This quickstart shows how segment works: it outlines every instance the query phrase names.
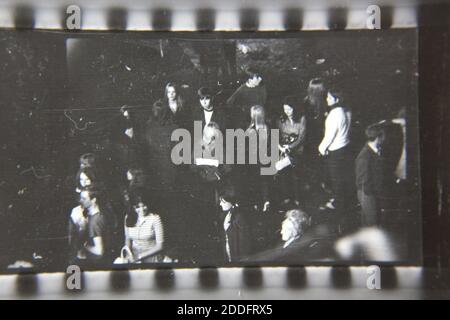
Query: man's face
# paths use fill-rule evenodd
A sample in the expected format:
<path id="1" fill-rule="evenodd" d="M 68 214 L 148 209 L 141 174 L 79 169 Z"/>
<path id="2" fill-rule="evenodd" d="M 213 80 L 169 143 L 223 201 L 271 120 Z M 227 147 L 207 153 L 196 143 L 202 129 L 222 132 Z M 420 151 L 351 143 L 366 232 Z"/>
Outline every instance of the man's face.
<path id="1" fill-rule="evenodd" d="M 253 77 L 248 80 L 248 84 L 252 87 L 256 87 L 257 86 L 261 83 L 262 79 L 260 76 L 256 75 L 253 76 Z"/>
<path id="2" fill-rule="evenodd" d="M 207 97 L 201 97 L 200 100 L 201 105 L 204 110 L 209 111 L 213 110 L 213 106 L 211 104 L 211 97 L 205 96 Z"/>
<path id="3" fill-rule="evenodd" d="M 295 237 L 296 235 L 295 229 L 291 221 L 287 219 L 283 221 L 281 231 L 282 240 L 285 241 L 287 241 Z"/>
<path id="4" fill-rule="evenodd" d="M 80 201 L 79 201 L 81 206 L 85 209 L 89 209 L 92 205 L 94 201 L 90 198 L 89 192 L 85 191 L 82 191 L 80 194 Z"/>

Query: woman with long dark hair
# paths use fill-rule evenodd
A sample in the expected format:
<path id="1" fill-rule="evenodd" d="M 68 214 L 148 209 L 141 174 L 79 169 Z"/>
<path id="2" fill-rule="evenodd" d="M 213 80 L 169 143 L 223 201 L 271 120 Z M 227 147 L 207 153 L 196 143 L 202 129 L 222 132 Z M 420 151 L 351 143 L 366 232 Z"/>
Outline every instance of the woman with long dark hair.
<path id="1" fill-rule="evenodd" d="M 134 195 L 131 202 L 132 206 L 131 210 L 126 214 L 124 227 L 125 233 L 125 245 L 129 248 L 132 255 L 131 259 L 133 263 L 153 263 L 162 262 L 163 258 L 161 253 L 164 248 L 164 229 L 163 224 L 159 215 L 151 211 L 149 207 L 150 204 L 143 195 Z"/>
<path id="2" fill-rule="evenodd" d="M 305 162 L 306 166 L 305 165 L 306 180 L 309 187 L 315 192 L 322 193 L 325 185 L 324 165 L 322 159 L 317 151 L 317 147 L 321 142 L 324 134 L 325 120 L 327 113 L 327 89 L 324 80 L 320 78 L 314 78 L 308 83 L 307 95 L 304 99 L 306 121 L 308 125 L 308 130 L 305 143 L 305 155 L 307 158 Z"/>
<path id="3" fill-rule="evenodd" d="M 277 176 L 278 185 L 280 190 L 280 195 L 283 200 L 289 198 L 293 200 L 298 200 L 300 189 L 300 178 L 303 171 L 304 161 L 303 157 L 304 153 L 306 133 L 306 116 L 302 107 L 300 106 L 297 98 L 293 96 L 287 96 L 284 101 L 282 113 L 277 123 L 280 135 L 280 143 L 279 147 L 282 157 L 288 157 L 292 164 L 280 171 Z"/>

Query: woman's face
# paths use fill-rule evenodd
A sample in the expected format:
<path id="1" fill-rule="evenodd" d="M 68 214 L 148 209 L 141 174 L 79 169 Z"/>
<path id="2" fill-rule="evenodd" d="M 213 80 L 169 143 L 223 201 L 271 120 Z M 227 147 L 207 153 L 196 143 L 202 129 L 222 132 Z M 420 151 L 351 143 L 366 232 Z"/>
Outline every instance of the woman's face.
<path id="1" fill-rule="evenodd" d="M 290 106 L 286 104 L 284 104 L 283 107 L 285 115 L 289 118 L 292 118 L 293 114 L 293 108 Z"/>
<path id="2" fill-rule="evenodd" d="M 140 202 L 138 204 L 134 206 L 135 211 L 139 216 L 143 216 L 147 214 L 147 207 L 144 203 Z"/>
<path id="3" fill-rule="evenodd" d="M 176 91 L 174 87 L 168 87 L 167 90 L 167 96 L 168 100 L 172 101 L 176 99 Z"/>
<path id="4" fill-rule="evenodd" d="M 332 94 L 328 93 L 327 96 L 326 101 L 327 99 L 327 104 L 328 106 L 332 106 L 336 104 L 338 101 L 338 99 L 334 96 Z"/>
<path id="5" fill-rule="evenodd" d="M 132 173 L 128 170 L 126 174 L 127 176 L 127 180 L 130 181 L 133 179 Z"/>
<path id="6" fill-rule="evenodd" d="M 212 110 L 211 99 L 212 98 L 205 96 L 207 97 L 204 97 L 200 98 L 200 102 L 203 109 L 207 111 L 211 111 Z"/>
<path id="7" fill-rule="evenodd" d="M 83 187 L 90 186 L 92 183 L 91 179 L 84 173 L 81 173 L 80 176 L 80 186 Z"/>
<path id="8" fill-rule="evenodd" d="M 229 202 L 222 198 L 220 198 L 220 205 L 222 209 L 222 211 L 226 212 L 230 210 L 232 207 L 232 203 Z"/>

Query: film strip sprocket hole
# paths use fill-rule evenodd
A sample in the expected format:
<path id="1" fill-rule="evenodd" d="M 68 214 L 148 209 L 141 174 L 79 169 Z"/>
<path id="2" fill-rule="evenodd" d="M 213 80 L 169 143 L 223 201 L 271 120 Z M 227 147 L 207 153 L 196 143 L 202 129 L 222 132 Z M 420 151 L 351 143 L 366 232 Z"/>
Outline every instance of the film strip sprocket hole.
<path id="1" fill-rule="evenodd" d="M 168 8 L 136 9 L 123 7 L 103 8 L 84 7 L 73 4 L 62 7 L 34 7 L 30 6 L 0 7 L 0 28 L 9 28 L 51 30 L 144 31 L 281 31 L 334 30 L 412 28 L 417 26 L 417 11 L 415 7 L 409 6 L 379 6 L 375 4 L 356 8 L 335 7 L 320 9 L 310 9 L 299 7 L 292 7 L 267 10 L 252 8 L 248 8 L 233 10 L 217 10 L 210 8 L 175 10 Z"/>

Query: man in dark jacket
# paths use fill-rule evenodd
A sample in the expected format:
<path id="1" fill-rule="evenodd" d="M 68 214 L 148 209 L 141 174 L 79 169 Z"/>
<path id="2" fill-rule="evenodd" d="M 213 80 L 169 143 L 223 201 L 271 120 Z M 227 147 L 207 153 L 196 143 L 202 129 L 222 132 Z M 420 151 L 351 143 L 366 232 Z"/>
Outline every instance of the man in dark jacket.
<path id="1" fill-rule="evenodd" d="M 206 128 L 204 127 L 211 122 L 217 123 L 221 132 L 225 135 L 226 125 L 227 127 L 226 114 L 219 107 L 214 104 L 214 97 L 211 88 L 203 87 L 198 90 L 198 94 L 200 102 L 200 106 L 194 108 L 192 115 L 192 129 L 195 121 L 202 121 L 202 128 Z"/>
<path id="2" fill-rule="evenodd" d="M 255 105 L 266 106 L 267 96 L 267 92 L 261 74 L 253 68 L 249 67 L 245 70 L 247 77 L 247 81 L 238 88 L 236 90 L 228 99 L 226 103 L 232 114 L 232 121 L 235 128 L 241 128 L 246 129 L 245 127 L 250 116 L 250 108 Z"/>
<path id="3" fill-rule="evenodd" d="M 225 253 L 226 261 L 229 262 L 237 262 L 248 257 L 251 250 L 251 235 L 246 215 L 237 204 L 235 193 L 233 188 L 228 188 L 220 193 L 220 205 L 223 211 L 219 223 L 223 228 L 222 238 L 222 242 Z"/>
<path id="4" fill-rule="evenodd" d="M 362 225 L 366 227 L 369 226 L 376 226 L 379 222 L 379 216 L 381 193 L 383 188 L 384 170 L 384 160 L 381 154 L 381 146 L 384 140 L 384 128 L 379 124 L 370 125 L 366 130 L 366 134 L 368 141 L 359 154 L 356 160 L 356 183 L 358 199 L 362 210 Z"/>

